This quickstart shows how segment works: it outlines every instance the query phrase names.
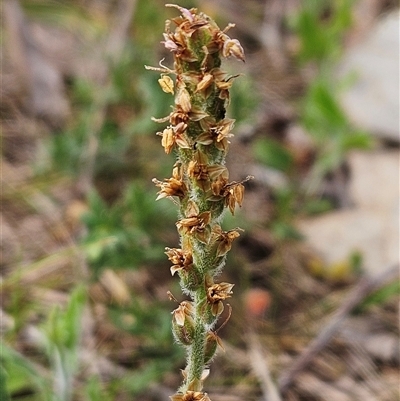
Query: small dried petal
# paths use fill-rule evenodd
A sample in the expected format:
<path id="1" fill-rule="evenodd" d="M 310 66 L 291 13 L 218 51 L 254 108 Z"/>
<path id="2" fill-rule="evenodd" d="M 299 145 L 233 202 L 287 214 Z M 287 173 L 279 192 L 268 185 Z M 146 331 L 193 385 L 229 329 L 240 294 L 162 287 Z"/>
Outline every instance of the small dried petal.
<path id="1" fill-rule="evenodd" d="M 172 312 L 174 321 L 180 326 L 183 326 L 187 317 L 192 317 L 194 312 L 194 308 L 191 302 L 186 301 L 182 301 L 178 307 L 177 309 L 176 309 Z"/>
<path id="2" fill-rule="evenodd" d="M 234 82 L 228 81 L 219 81 L 221 82 L 217 82 L 216 84 L 218 88 L 218 89 L 222 90 L 226 90 L 230 89 L 233 83 Z"/>
<path id="3" fill-rule="evenodd" d="M 233 197 L 234 197 L 236 202 L 237 202 L 240 208 L 242 205 L 244 194 L 244 185 L 240 183 L 240 184 L 237 185 L 233 187 Z"/>
<path id="4" fill-rule="evenodd" d="M 169 76 L 165 75 L 158 80 L 158 81 L 162 89 L 165 93 L 169 93 L 174 94 L 174 83 L 172 79 Z"/>
<path id="5" fill-rule="evenodd" d="M 172 128 L 170 127 L 165 129 L 164 130 L 161 134 L 157 134 L 162 136 L 161 144 L 164 147 L 165 153 L 169 154 L 171 151 L 174 145 L 175 141 L 174 136 L 174 132 Z"/>
<path id="6" fill-rule="evenodd" d="M 207 113 L 197 108 L 193 107 L 192 108 L 189 114 L 189 119 L 192 121 L 199 121 L 209 116 Z"/>
<path id="7" fill-rule="evenodd" d="M 207 393 L 200 392 L 196 391 L 188 391 L 184 394 L 180 393 L 170 396 L 171 401 L 211 401 L 207 394 Z"/>
<path id="8" fill-rule="evenodd" d="M 179 146 L 180 148 L 184 148 L 189 149 L 190 147 L 187 138 L 185 134 L 187 128 L 187 124 L 183 122 L 179 122 L 176 126 L 172 127 L 168 127 L 162 132 L 156 134 L 162 136 L 162 140 L 161 143 L 164 148 L 165 153 L 169 154 L 172 150 L 175 144 Z"/>
<path id="9" fill-rule="evenodd" d="M 176 104 L 179 105 L 184 113 L 189 113 L 191 110 L 191 101 L 189 92 L 184 88 L 180 88 L 178 93 L 177 94 L 175 101 Z"/>
<path id="10" fill-rule="evenodd" d="M 171 124 L 175 126 L 179 124 L 181 122 L 185 122 L 185 123 L 189 120 L 189 116 L 188 113 L 184 112 L 181 106 L 179 105 L 177 105 L 175 109 L 168 117 L 169 120 Z"/>
<path id="11" fill-rule="evenodd" d="M 186 213 L 187 217 L 193 216 L 197 216 L 195 215 L 199 214 L 199 208 L 197 204 L 195 202 L 191 201 L 188 204 L 187 210 Z"/>
<path id="12" fill-rule="evenodd" d="M 177 44 L 172 40 L 170 39 L 165 40 L 167 41 L 162 42 L 167 50 L 173 51 L 177 51 L 179 48 Z"/>
<path id="13" fill-rule="evenodd" d="M 187 9 L 182 7 L 175 4 L 165 4 L 165 7 L 172 7 L 176 8 L 181 12 L 183 16 L 187 18 L 190 22 L 194 22 L 194 16 L 197 12 L 197 9 L 192 9 L 191 11 Z M 193 11 L 193 14 L 190 12 Z"/>
<path id="14" fill-rule="evenodd" d="M 191 147 L 188 142 L 186 135 L 185 135 L 187 127 L 187 124 L 183 122 L 179 122 L 173 129 L 175 134 L 174 138 L 175 142 L 178 146 L 179 147 L 185 149 L 190 149 Z"/>
<path id="15" fill-rule="evenodd" d="M 206 73 L 201 80 L 197 85 L 195 93 L 196 92 L 202 91 L 210 86 L 214 80 L 214 78 L 212 74 L 210 73 Z"/>
<path id="16" fill-rule="evenodd" d="M 229 39 L 224 42 L 224 43 L 222 51 L 223 56 L 226 57 L 233 56 L 238 59 L 244 62 L 245 60 L 244 51 L 240 43 L 237 39 Z"/>
<path id="17" fill-rule="evenodd" d="M 234 135 L 230 133 L 233 128 L 235 121 L 234 119 L 225 119 L 221 121 L 220 121 L 216 127 L 215 129 L 217 134 L 218 134 L 216 139 L 218 143 L 219 142 L 226 138 L 233 136 Z"/>
<path id="18" fill-rule="evenodd" d="M 239 231 L 238 233 L 239 228 L 227 231 L 223 231 L 219 225 L 218 225 L 213 228 L 213 235 L 215 241 L 218 245 L 216 253 L 216 257 L 221 257 L 225 255 L 231 248 L 233 241 L 240 236 Z"/>
<path id="19" fill-rule="evenodd" d="M 223 300 L 230 297 L 232 293 L 232 289 L 234 286 L 234 284 L 226 283 L 227 282 L 222 282 L 220 283 L 211 285 L 207 290 L 207 295 L 208 299 L 212 301 Z"/>
<path id="20" fill-rule="evenodd" d="M 213 165 L 209 167 L 208 168 L 208 172 L 210 176 L 210 178 L 214 180 L 217 179 L 222 179 L 227 180 L 229 176 L 229 174 L 228 170 L 225 166 L 218 164 L 217 165 Z"/>
<path id="21" fill-rule="evenodd" d="M 203 133 L 199 135 L 196 139 L 196 142 L 203 145 L 211 145 L 214 141 L 213 135 L 209 132 L 203 132 Z"/>
<path id="22" fill-rule="evenodd" d="M 217 148 L 222 151 L 226 151 L 229 143 L 228 139 L 234 135 L 230 132 L 232 131 L 235 121 L 236 120 L 227 118 L 215 123 L 215 120 L 209 118 L 200 121 L 200 124 L 204 131 L 197 139 L 197 142 L 206 145 L 214 143 Z"/>
<path id="23" fill-rule="evenodd" d="M 222 197 L 225 198 L 225 206 L 229 207 L 230 210 L 233 216 L 234 214 L 236 203 L 241 207 L 243 201 L 244 193 L 244 187 L 243 183 L 253 178 L 253 176 L 247 176 L 246 179 L 240 182 L 233 182 L 223 185 L 224 181 L 222 178 L 213 182 L 211 186 L 215 199 L 209 199 L 212 200 L 217 200 Z"/>

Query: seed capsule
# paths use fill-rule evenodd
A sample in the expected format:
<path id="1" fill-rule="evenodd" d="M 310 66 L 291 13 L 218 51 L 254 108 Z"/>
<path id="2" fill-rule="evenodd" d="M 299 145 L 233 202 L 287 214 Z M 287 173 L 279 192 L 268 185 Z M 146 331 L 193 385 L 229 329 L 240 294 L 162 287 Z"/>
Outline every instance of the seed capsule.
<path id="1" fill-rule="evenodd" d="M 204 355 L 204 360 L 205 364 L 208 364 L 213 358 L 216 354 L 216 353 L 218 346 L 222 348 L 224 350 L 221 340 L 218 335 L 214 332 L 210 330 L 207 334 Z"/>
<path id="2" fill-rule="evenodd" d="M 186 317 L 183 325 L 178 324 L 174 318 L 172 321 L 172 329 L 174 337 L 176 341 L 182 344 L 187 346 L 192 344 L 194 336 L 194 323 L 192 318 L 188 317 Z"/>
<path id="3" fill-rule="evenodd" d="M 176 104 L 179 105 L 184 113 L 189 113 L 191 109 L 191 102 L 189 92 L 184 88 L 180 88 L 178 93 L 177 94 L 175 101 Z"/>

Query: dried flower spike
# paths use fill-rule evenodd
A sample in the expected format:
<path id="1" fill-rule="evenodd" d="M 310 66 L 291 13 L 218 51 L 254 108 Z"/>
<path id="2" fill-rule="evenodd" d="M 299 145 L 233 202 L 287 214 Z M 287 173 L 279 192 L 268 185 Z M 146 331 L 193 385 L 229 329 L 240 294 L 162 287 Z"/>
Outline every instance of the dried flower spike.
<path id="1" fill-rule="evenodd" d="M 233 283 L 215 282 L 216 276 L 220 273 L 233 242 L 239 235 L 239 229 L 224 231 L 221 227 L 222 213 L 227 207 L 233 215 L 236 205 L 242 206 L 244 191 L 244 184 L 251 176 L 240 182 L 228 182 L 229 175 L 225 162 L 235 120 L 226 117 L 226 109 L 229 99 L 229 90 L 236 75 L 227 75 L 221 68 L 221 59 L 232 56 L 241 61 L 245 60 L 243 48 L 237 39 L 231 39 L 226 32 L 235 25 L 230 24 L 222 31 L 209 16 L 194 9 L 189 10 L 174 4 L 165 5 L 176 9 L 182 14 L 167 21 L 163 44 L 173 55 L 173 68 L 169 68 L 160 63 L 160 67 L 146 67 L 146 69 L 162 73 L 159 82 L 162 90 L 175 96 L 173 111 L 168 116 L 153 121 L 170 124 L 160 133 L 161 143 L 166 153 L 176 152 L 177 160 L 170 179 L 152 181 L 160 188 L 157 199 L 171 198 L 179 206 L 179 219 L 176 224 L 180 236 L 181 248 L 165 248 L 168 259 L 172 262 L 171 273 L 179 275 L 182 290 L 191 300 L 181 302 L 172 313 L 172 325 L 175 339 L 187 349 L 187 365 L 183 373 L 184 380 L 177 393 L 169 398 L 173 401 L 210 401 L 209 396 L 203 392 L 203 383 L 209 372 L 208 366 L 221 342 L 214 328 L 224 308 L 224 303 L 232 294 Z"/>

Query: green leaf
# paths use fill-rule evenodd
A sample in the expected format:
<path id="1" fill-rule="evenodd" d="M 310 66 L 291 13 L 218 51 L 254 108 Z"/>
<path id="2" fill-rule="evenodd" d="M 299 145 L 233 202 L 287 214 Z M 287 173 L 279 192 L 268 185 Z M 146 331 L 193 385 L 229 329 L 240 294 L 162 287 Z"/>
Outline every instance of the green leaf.
<path id="1" fill-rule="evenodd" d="M 331 201 L 323 198 L 324 199 L 311 199 L 307 200 L 303 207 L 304 212 L 308 215 L 314 215 L 324 213 L 333 209 L 333 205 Z"/>
<path id="2" fill-rule="evenodd" d="M 282 221 L 277 221 L 271 225 L 271 230 L 274 235 L 277 239 L 284 240 L 299 240 L 303 239 L 303 237 L 299 231 L 292 225 Z"/>
<path id="3" fill-rule="evenodd" d="M 286 172 L 290 170 L 293 165 L 293 158 L 289 151 L 282 145 L 278 142 L 271 139 L 265 138 L 257 140 L 253 146 L 253 151 L 255 156 L 258 161 L 270 167 Z"/>
<path id="4" fill-rule="evenodd" d="M 400 281 L 396 280 L 391 283 L 387 285 L 376 291 L 367 297 L 363 302 L 356 310 L 356 312 L 362 312 L 372 306 L 376 305 L 380 306 L 385 304 L 388 300 L 395 296 L 400 295 Z"/>
<path id="5" fill-rule="evenodd" d="M 116 398 L 108 393 L 104 387 L 105 387 L 98 376 L 92 376 L 87 382 L 85 388 L 85 401 L 111 401 Z"/>
<path id="6" fill-rule="evenodd" d="M 42 401 L 49 400 L 49 391 L 47 391 L 51 386 L 49 380 L 39 374 L 35 366 L 29 360 L 9 346 L 4 343 L 0 343 L 1 353 L 1 362 L 6 374 L 8 390 L 9 394 L 25 390 L 37 390 L 40 392 Z"/>
<path id="7" fill-rule="evenodd" d="M 367 149 L 371 148 L 372 140 L 371 136 L 364 132 L 358 131 L 354 131 L 356 132 L 350 132 L 342 138 L 342 146 L 345 151 L 353 149 Z"/>
<path id="8" fill-rule="evenodd" d="M 8 401 L 10 400 L 10 396 L 8 391 L 7 388 L 7 382 L 8 376 L 4 369 L 2 365 L 0 365 L 0 400 L 3 401 Z"/>

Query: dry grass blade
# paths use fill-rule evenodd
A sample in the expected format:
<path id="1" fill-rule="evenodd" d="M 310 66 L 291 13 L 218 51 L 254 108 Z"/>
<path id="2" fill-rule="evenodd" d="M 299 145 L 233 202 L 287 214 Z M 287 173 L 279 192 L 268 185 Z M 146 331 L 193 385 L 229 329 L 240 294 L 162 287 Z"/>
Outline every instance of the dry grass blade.
<path id="1" fill-rule="evenodd" d="M 377 289 L 385 283 L 396 278 L 399 273 L 399 266 L 397 264 L 385 269 L 382 273 L 375 277 L 364 277 L 353 289 L 347 298 L 333 316 L 330 322 L 311 343 L 292 366 L 283 374 L 279 380 L 279 389 L 283 394 L 292 383 L 298 374 L 309 364 L 316 354 L 322 350 L 338 330 L 341 324 L 351 311 L 368 295 L 373 291 Z"/>
<path id="2" fill-rule="evenodd" d="M 281 397 L 276 386 L 271 377 L 269 368 L 261 345 L 256 334 L 252 331 L 248 332 L 249 348 L 249 357 L 250 363 L 254 371 L 260 382 L 263 394 L 264 401 L 282 401 Z"/>

